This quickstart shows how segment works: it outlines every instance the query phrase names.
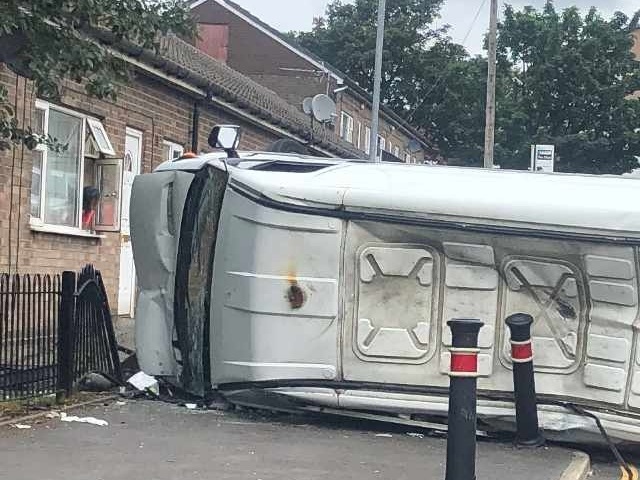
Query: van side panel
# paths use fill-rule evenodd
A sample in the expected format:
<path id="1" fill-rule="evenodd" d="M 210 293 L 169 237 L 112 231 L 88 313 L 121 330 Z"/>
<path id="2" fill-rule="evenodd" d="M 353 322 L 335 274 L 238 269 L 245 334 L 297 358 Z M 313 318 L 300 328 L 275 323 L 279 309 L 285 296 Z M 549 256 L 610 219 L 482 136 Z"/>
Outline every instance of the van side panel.
<path id="1" fill-rule="evenodd" d="M 480 335 L 479 389 L 512 392 L 509 334 L 503 320 L 514 312 L 534 315 L 533 340 L 537 390 L 541 394 L 625 406 L 632 386 L 631 372 L 638 359 L 633 357 L 634 325 L 638 317 L 638 287 L 634 247 L 575 241 L 488 234 L 351 220 L 348 227 L 344 258 L 345 305 L 343 359 L 344 378 L 348 380 L 447 387 L 451 336 L 445 322 L 454 317 L 478 318 L 485 323 Z M 631 396 L 632 403 L 637 405 L 637 397 Z"/>
<path id="2" fill-rule="evenodd" d="M 214 269 L 215 284 L 212 291 L 211 358 L 213 383 L 283 379 L 334 379 L 338 378 L 339 320 L 341 309 L 340 271 L 343 224 L 341 220 L 318 216 L 288 213 L 262 207 L 228 188 L 225 197 Z"/>

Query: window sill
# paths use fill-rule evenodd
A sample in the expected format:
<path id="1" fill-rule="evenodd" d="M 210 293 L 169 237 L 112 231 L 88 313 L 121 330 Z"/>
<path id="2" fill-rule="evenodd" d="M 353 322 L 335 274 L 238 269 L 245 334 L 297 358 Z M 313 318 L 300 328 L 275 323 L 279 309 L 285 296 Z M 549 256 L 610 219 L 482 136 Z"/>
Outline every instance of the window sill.
<path id="1" fill-rule="evenodd" d="M 53 225 L 31 223 L 29 228 L 33 231 L 43 233 L 47 233 L 61 235 L 97 239 L 101 239 L 106 238 L 106 235 L 95 233 L 77 228 Z"/>

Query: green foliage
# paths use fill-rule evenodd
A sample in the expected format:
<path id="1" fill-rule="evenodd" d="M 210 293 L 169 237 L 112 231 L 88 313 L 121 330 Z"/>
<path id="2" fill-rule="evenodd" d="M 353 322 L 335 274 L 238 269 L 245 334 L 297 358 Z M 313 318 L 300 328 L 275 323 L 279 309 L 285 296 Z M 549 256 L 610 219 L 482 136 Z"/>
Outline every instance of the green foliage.
<path id="1" fill-rule="evenodd" d="M 97 29 L 109 32 L 114 41 L 130 41 L 146 49 L 157 49 L 159 36 L 170 31 L 182 35 L 191 35 L 194 27 L 188 9 L 183 0 L 6 0 L 0 3 L 0 62 L 6 63 L 12 70 L 33 80 L 38 96 L 54 99 L 59 96 L 59 87 L 64 79 L 69 79 L 84 83 L 87 93 L 100 98 L 110 97 L 115 98 L 118 85 L 128 79 L 127 65 L 90 34 Z M 6 149 L 17 143 L 23 143 L 29 148 L 52 139 L 41 138 L 28 131 L 19 130 L 5 91 L 0 86 L 0 149 Z"/>
<path id="2" fill-rule="evenodd" d="M 558 12 L 550 0 L 541 11 L 528 6 L 519 11 L 507 5 L 499 31 L 499 47 L 495 162 L 509 168 L 528 168 L 531 143 L 554 143 L 559 154 L 558 167 L 561 171 L 600 173 L 621 173 L 636 167 L 640 149 L 640 101 L 629 99 L 628 94 L 640 89 L 640 64 L 632 58 L 630 33 L 639 26 L 640 13 L 631 18 L 619 13 L 606 20 L 593 8 L 584 17 L 575 7 Z M 384 102 L 421 129 L 448 159 L 462 164 L 480 165 L 483 158 L 487 67 L 485 58 L 468 56 L 464 49 L 446 37 L 446 29 L 435 30 L 430 28 L 442 1 L 416 0 L 388 0 L 388 22 L 385 43 L 385 77 L 383 83 Z M 377 0 L 358 0 L 352 5 L 336 1 L 329 6 L 326 17 L 318 21 L 311 32 L 297 34 L 298 41 L 348 74 L 367 90 L 371 90 Z"/>
<path id="3" fill-rule="evenodd" d="M 428 27 L 436 17 L 443 0 L 388 0 L 387 5 L 387 16 L 385 28 L 384 65 L 383 87 L 386 102 L 400 110 L 415 101 L 415 96 L 406 85 L 423 81 L 421 74 L 426 65 L 424 54 L 431 42 L 441 40 L 442 32 Z M 357 0 L 352 4 L 334 0 L 327 8 L 326 18 L 317 19 L 312 31 L 308 33 L 304 32 L 296 34 L 298 40 L 302 45 L 341 69 L 362 87 L 372 91 L 373 72 L 375 55 L 377 23 L 377 0 Z"/>
<path id="4" fill-rule="evenodd" d="M 527 143 L 551 143 L 557 146 L 560 170 L 596 173 L 621 173 L 637 167 L 636 155 L 640 155 L 639 136 L 634 131 L 639 125 L 640 101 L 627 99 L 629 95 L 640 88 L 640 64 L 635 61 L 631 52 L 632 42 L 630 34 L 638 25 L 638 14 L 633 20 L 618 12 L 610 19 L 604 19 L 594 7 L 583 17 L 576 8 L 570 8 L 558 13 L 550 0 L 541 11 L 528 7 L 521 11 L 506 6 L 503 23 L 500 27 L 499 46 L 502 56 L 510 62 L 516 72 L 521 87 L 510 92 L 511 99 L 517 103 L 522 123 L 509 125 L 510 132 L 519 129 L 525 138 L 520 139 L 504 135 L 499 140 L 504 151 L 500 160 L 505 166 L 522 167 L 529 163 Z"/>

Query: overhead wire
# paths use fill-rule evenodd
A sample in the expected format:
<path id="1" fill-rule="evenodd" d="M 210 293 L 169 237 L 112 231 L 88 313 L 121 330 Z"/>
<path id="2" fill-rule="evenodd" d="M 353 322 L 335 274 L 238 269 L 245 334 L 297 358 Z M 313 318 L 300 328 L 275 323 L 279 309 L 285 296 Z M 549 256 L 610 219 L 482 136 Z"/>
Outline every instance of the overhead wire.
<path id="1" fill-rule="evenodd" d="M 443 70 L 431 87 L 424 95 L 422 101 L 420 101 L 418 105 L 414 107 L 409 117 L 409 121 L 413 121 L 415 114 L 424 104 L 429 96 L 439 85 L 446 75 L 446 70 Z M 483 9 L 486 4 L 487 0 L 483 0 L 480 5 L 475 15 L 473 20 L 468 29 L 461 43 L 464 48 L 468 39 L 476 24 Z"/>

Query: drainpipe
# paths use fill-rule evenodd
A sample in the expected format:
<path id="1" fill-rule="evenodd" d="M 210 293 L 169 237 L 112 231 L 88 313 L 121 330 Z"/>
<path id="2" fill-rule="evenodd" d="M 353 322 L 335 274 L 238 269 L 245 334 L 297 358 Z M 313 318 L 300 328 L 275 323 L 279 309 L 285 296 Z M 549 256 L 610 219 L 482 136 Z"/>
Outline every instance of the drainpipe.
<path id="1" fill-rule="evenodd" d="M 191 139 L 191 148 L 192 152 L 196 154 L 198 153 L 199 135 L 200 111 L 200 102 L 194 102 L 191 131 L 192 132 Z"/>

